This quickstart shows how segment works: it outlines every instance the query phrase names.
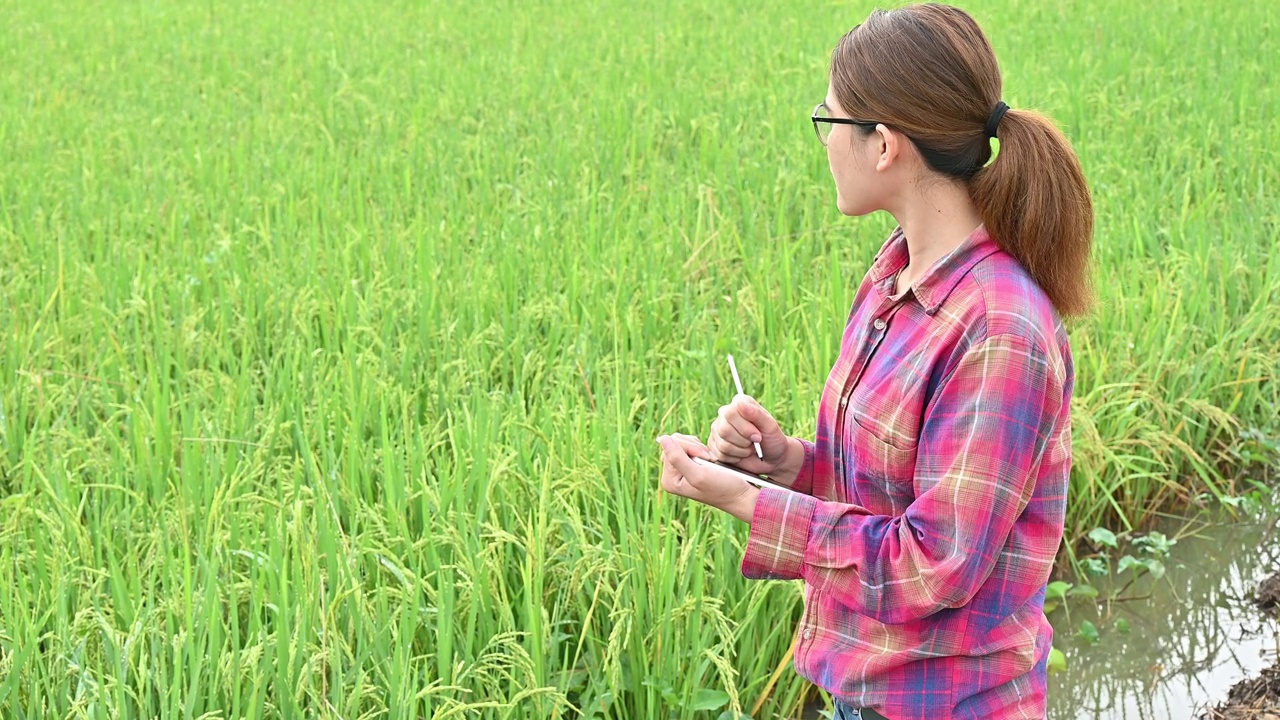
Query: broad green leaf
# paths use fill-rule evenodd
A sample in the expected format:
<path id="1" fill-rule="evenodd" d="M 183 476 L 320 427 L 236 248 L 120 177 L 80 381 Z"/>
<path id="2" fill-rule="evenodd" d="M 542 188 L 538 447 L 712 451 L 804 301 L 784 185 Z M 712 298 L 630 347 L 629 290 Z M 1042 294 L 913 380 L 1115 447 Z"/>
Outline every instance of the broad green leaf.
<path id="1" fill-rule="evenodd" d="M 1098 589 L 1091 585 L 1084 584 L 1073 587 L 1069 590 L 1067 596 L 1074 597 L 1087 598 L 1092 599 L 1098 597 L 1099 593 Z"/>
<path id="2" fill-rule="evenodd" d="M 1126 555 L 1120 559 L 1117 568 L 1117 573 L 1122 574 L 1132 568 L 1138 569 L 1138 572 L 1146 570 L 1146 564 L 1131 555 Z"/>
<path id="3" fill-rule="evenodd" d="M 1065 597 L 1066 592 L 1073 587 L 1072 583 L 1061 581 L 1055 581 L 1048 584 L 1046 591 L 1046 600 L 1059 600 Z"/>
<path id="4" fill-rule="evenodd" d="M 1059 672 L 1067 670 L 1067 663 L 1065 655 L 1062 651 L 1057 648 L 1052 648 L 1048 660 L 1048 668 L 1049 672 Z"/>
<path id="5" fill-rule="evenodd" d="M 700 689 L 695 692 L 690 709 L 694 711 L 715 710 L 720 708 L 729 702 L 730 698 L 728 694 L 720 690 L 712 689 Z"/>
<path id="6" fill-rule="evenodd" d="M 1106 546 L 1114 549 L 1118 548 L 1116 535 L 1111 531 L 1102 527 L 1098 527 L 1089 532 L 1088 538 L 1096 544 Z"/>
<path id="7" fill-rule="evenodd" d="M 1097 644 L 1099 641 L 1099 634 L 1097 628 L 1092 622 L 1085 620 L 1080 623 L 1079 635 L 1091 644 Z"/>
<path id="8" fill-rule="evenodd" d="M 1108 563 L 1107 559 L 1100 557 L 1092 557 L 1084 560 L 1083 564 L 1087 572 L 1094 576 L 1103 576 L 1108 574 Z"/>
<path id="9" fill-rule="evenodd" d="M 1134 544 L 1140 546 L 1147 553 L 1160 557 L 1167 557 L 1172 547 L 1177 544 L 1177 540 L 1168 538 L 1165 534 L 1157 531 L 1153 531 L 1144 536 L 1134 540 Z"/>

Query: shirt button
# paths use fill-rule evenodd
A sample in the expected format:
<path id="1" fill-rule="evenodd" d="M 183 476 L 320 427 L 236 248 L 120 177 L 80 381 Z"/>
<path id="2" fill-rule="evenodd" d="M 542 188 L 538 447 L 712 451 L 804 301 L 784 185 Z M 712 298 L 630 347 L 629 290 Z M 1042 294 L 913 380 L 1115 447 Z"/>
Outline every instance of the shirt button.
<path id="1" fill-rule="evenodd" d="M 873 327 L 877 330 L 884 330 L 886 326 L 885 320 L 877 317 L 873 323 Z"/>
<path id="2" fill-rule="evenodd" d="M 839 404 L 842 409 L 846 407 L 847 407 L 848 401 L 848 396 L 843 396 L 845 397 L 842 397 Z"/>
<path id="3" fill-rule="evenodd" d="M 803 639 L 807 640 L 811 639 L 813 632 L 811 628 L 806 628 L 803 633 Z"/>

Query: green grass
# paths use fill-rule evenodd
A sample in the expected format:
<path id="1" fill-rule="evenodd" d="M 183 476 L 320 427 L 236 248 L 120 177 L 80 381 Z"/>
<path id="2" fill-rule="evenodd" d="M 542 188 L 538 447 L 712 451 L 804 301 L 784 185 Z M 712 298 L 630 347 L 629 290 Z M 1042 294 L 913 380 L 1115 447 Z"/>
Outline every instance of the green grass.
<path id="1" fill-rule="evenodd" d="M 807 113 L 824 94 L 828 50 L 870 5 L 589 3 L 134 3 L 0 3 L 0 568 L 0 714 L 8 717 L 697 718 L 696 699 L 768 717 L 791 716 L 813 689 L 787 669 L 775 680 L 802 603 L 797 584 L 744 582 L 737 571 L 746 530 L 729 518 L 657 492 L 656 434 L 702 432 L 732 389 L 722 358 L 733 351 L 747 385 L 793 434 L 808 435 L 854 289 L 891 219 L 842 219 Z M 1072 327 L 1078 370 L 1070 536 L 1104 523 L 1122 529 L 1199 492 L 1231 492 L 1221 473 L 1242 428 L 1275 429 L 1280 332 L 1279 92 L 1268 64 L 1280 51 L 1271 3 L 979 1 L 970 5 L 1001 55 L 1010 105 L 1047 110 L 1072 137 L 1096 193 L 1099 314 Z"/>

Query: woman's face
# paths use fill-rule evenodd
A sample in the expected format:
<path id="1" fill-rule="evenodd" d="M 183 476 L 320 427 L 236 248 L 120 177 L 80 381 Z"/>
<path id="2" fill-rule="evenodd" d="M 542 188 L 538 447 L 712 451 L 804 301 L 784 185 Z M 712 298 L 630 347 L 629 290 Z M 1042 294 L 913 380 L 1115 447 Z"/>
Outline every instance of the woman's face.
<path id="1" fill-rule="evenodd" d="M 885 172 L 893 165 L 887 141 L 889 132 L 882 124 L 869 133 L 862 127 L 844 124 L 833 124 L 830 129 L 826 144 L 829 166 L 837 189 L 837 206 L 841 213 L 850 216 L 862 216 L 883 208 L 893 189 Z M 833 117 L 848 118 L 848 114 L 839 104 L 829 86 L 825 101 L 828 110 Z"/>

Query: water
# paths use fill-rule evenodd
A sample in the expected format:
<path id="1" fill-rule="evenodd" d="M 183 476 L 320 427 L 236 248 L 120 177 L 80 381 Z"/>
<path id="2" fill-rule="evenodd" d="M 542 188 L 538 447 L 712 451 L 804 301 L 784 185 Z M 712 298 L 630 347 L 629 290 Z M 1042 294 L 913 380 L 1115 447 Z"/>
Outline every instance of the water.
<path id="1" fill-rule="evenodd" d="M 1250 600 L 1258 582 L 1280 569 L 1280 518 L 1271 515 L 1257 520 L 1213 524 L 1197 530 L 1198 537 L 1182 538 L 1170 553 L 1165 577 L 1157 582 L 1138 582 L 1125 595 L 1151 595 L 1150 599 L 1112 605 L 1109 619 L 1105 607 L 1097 610 L 1075 601 L 1068 616 L 1061 608 L 1049 615 L 1056 632 L 1054 644 L 1067 655 L 1068 670 L 1050 675 L 1049 720 L 1073 720 L 1084 717 L 1105 720 L 1192 720 L 1206 708 L 1224 700 L 1232 685 L 1274 663 L 1280 650 L 1280 623 L 1254 609 Z M 1094 646 L 1075 633 L 1085 618 L 1097 624 L 1102 639 Z M 1126 618 L 1132 628 L 1125 635 L 1116 630 L 1115 619 Z M 1163 528 L 1169 534 L 1178 528 Z"/>

